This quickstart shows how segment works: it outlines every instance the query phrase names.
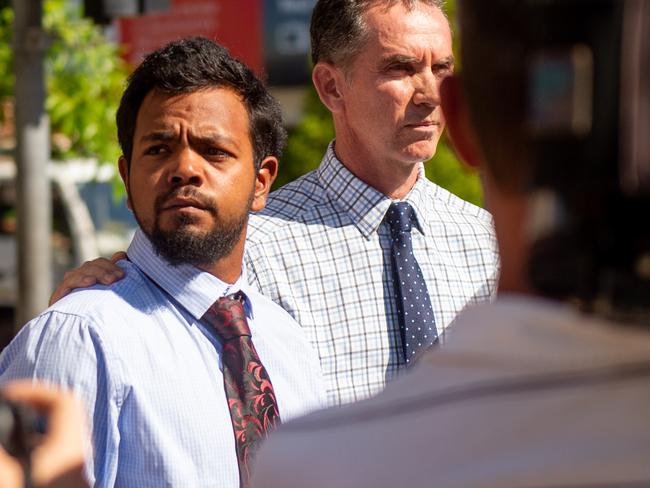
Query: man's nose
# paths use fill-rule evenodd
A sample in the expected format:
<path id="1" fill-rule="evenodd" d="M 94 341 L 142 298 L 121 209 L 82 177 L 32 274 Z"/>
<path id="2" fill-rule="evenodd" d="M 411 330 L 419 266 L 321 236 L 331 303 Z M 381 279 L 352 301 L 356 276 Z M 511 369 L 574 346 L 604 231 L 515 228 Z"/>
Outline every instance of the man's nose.
<path id="1" fill-rule="evenodd" d="M 168 180 L 170 184 L 174 186 L 183 185 L 190 185 L 199 186 L 203 183 L 203 178 L 201 158 L 190 148 L 183 148 L 174 160 L 168 174 Z"/>
<path id="2" fill-rule="evenodd" d="M 413 100 L 416 105 L 427 105 L 434 108 L 440 104 L 440 87 L 441 81 L 432 71 L 427 69 L 418 74 L 415 78 L 415 82 Z"/>

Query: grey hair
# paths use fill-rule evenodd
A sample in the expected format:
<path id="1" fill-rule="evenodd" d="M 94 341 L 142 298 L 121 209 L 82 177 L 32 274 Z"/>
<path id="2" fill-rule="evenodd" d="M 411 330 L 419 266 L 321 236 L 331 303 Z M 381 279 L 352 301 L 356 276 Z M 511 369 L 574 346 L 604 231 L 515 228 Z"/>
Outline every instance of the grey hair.
<path id="1" fill-rule="evenodd" d="M 368 32 L 364 14 L 372 7 L 379 5 L 389 8 L 396 4 L 400 3 L 409 11 L 414 9 L 419 3 L 439 8 L 443 13 L 444 0 L 318 0 L 312 14 L 310 31 L 311 39 L 311 55 L 314 65 L 321 61 L 347 68 L 363 48 L 368 36 Z"/>

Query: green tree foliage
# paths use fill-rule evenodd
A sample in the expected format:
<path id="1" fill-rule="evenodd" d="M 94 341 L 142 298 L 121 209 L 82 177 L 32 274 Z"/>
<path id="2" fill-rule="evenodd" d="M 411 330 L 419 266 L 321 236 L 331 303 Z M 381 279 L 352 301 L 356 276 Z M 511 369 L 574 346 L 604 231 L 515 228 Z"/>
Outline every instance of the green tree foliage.
<path id="1" fill-rule="evenodd" d="M 88 19 L 82 17 L 79 3 L 66 0 L 44 0 L 44 26 L 51 40 L 47 53 L 46 70 L 47 96 L 46 107 L 50 117 L 52 138 L 52 158 L 57 159 L 76 157 L 94 157 L 103 162 L 115 162 L 120 153 L 116 138 L 114 117 L 127 73 L 126 65 L 119 56 L 118 47 L 106 39 L 99 28 Z M 0 102 L 10 100 L 13 94 L 13 55 L 11 48 L 13 12 L 9 7 L 0 10 L 0 72 L 4 74 L 0 79 Z"/>
<path id="2" fill-rule="evenodd" d="M 0 9 L 0 73 L 3 73 L 0 77 L 0 102 L 8 99 L 13 94 L 14 74 L 11 68 L 12 64 L 11 34 L 11 24 L 13 20 L 12 11 L 7 7 Z M 0 118 L 4 114 L 0 112 Z"/>
<path id="3" fill-rule="evenodd" d="M 306 95 L 304 113 L 300 123 L 289 131 L 288 143 L 281 162 L 279 174 L 274 184 L 275 189 L 318 167 L 327 145 L 334 138 L 334 130 L 331 115 L 322 103 L 314 89 L 310 88 Z"/>

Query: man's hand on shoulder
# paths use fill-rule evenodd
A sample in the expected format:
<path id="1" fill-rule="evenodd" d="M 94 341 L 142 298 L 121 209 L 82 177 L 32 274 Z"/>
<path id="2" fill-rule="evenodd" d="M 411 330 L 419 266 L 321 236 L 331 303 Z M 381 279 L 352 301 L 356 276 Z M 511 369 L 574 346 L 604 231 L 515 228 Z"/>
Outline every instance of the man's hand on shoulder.
<path id="1" fill-rule="evenodd" d="M 124 278 L 124 271 L 114 263 L 127 257 L 125 252 L 117 252 L 112 256 L 110 260 L 105 258 L 99 258 L 86 262 L 80 267 L 65 273 L 63 281 L 57 287 L 51 296 L 49 302 L 50 306 L 68 294 L 75 289 L 88 287 L 97 284 L 109 285 Z"/>

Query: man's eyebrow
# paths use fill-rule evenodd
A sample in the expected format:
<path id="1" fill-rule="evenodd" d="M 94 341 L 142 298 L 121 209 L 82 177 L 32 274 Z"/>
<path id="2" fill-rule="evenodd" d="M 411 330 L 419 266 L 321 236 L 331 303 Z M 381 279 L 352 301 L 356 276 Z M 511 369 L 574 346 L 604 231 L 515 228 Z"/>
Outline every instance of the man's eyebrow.
<path id="1" fill-rule="evenodd" d="M 221 144 L 238 146 L 237 142 L 233 139 L 225 135 L 215 132 L 206 131 L 200 134 L 190 136 L 191 143 L 210 144 Z M 178 136 L 175 131 L 159 130 L 157 131 L 153 131 L 141 137 L 141 142 L 167 142 L 176 140 Z"/>
<path id="2" fill-rule="evenodd" d="M 161 130 L 159 131 L 154 131 L 144 135 L 140 139 L 141 142 L 166 142 L 174 139 L 176 134 L 172 131 L 167 131 Z"/>
<path id="3" fill-rule="evenodd" d="M 236 140 L 224 134 L 217 132 L 206 131 L 198 134 L 190 135 L 190 140 L 192 144 L 197 144 L 195 143 L 210 145 L 220 145 L 233 146 L 237 149 L 239 146 Z"/>
<path id="4" fill-rule="evenodd" d="M 418 58 L 402 54 L 396 54 L 390 55 L 382 59 L 382 65 L 388 65 L 392 63 L 402 63 L 406 64 L 413 63 L 417 63 L 421 61 Z M 433 65 L 439 68 L 450 68 L 454 66 L 455 60 L 453 54 L 435 61 Z"/>
<path id="5" fill-rule="evenodd" d="M 418 59 L 412 56 L 401 54 L 395 54 L 387 56 L 381 60 L 382 64 L 387 65 L 393 63 L 402 63 L 406 64 L 411 63 L 418 62 Z"/>

